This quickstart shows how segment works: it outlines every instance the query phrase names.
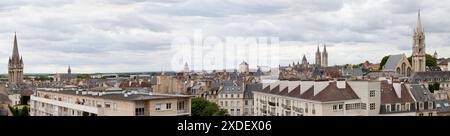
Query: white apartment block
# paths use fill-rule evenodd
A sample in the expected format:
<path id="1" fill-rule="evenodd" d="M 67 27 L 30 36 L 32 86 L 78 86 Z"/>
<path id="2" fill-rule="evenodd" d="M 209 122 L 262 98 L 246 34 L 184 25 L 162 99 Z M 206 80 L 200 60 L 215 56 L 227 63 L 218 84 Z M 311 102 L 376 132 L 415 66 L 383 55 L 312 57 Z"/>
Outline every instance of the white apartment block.
<path id="1" fill-rule="evenodd" d="M 76 89 L 66 90 L 68 89 L 46 88 L 41 88 L 36 90 L 36 93 L 30 97 L 30 115 L 33 116 L 189 116 L 191 112 L 191 96 L 183 95 L 173 95 L 159 94 L 143 93 L 136 91 L 117 91 L 99 92 Z"/>
<path id="2" fill-rule="evenodd" d="M 262 90 L 254 91 L 254 110 L 255 116 L 374 116 L 379 114 L 380 100 L 380 81 L 279 81 L 263 85 Z"/>

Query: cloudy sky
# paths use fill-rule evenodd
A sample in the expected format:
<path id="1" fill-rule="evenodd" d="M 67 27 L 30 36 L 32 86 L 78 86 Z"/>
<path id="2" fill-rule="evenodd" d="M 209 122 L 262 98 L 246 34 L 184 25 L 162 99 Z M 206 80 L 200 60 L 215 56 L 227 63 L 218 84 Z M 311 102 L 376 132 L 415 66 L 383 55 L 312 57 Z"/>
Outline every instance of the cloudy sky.
<path id="1" fill-rule="evenodd" d="M 193 31 L 197 29 L 203 30 L 203 35 L 223 37 L 232 36 L 248 37 L 271 36 L 280 37 L 280 64 L 285 65 L 294 61 L 299 61 L 304 53 L 311 64 L 314 59 L 314 53 L 318 44 L 328 44 L 327 49 L 329 53 L 329 65 L 353 63 L 359 63 L 367 60 L 378 63 L 384 55 L 405 53 L 411 55 L 412 34 L 416 21 L 418 9 L 421 9 L 422 22 L 426 33 L 426 39 L 427 53 L 433 53 L 436 49 L 440 57 L 450 57 L 450 1 L 436 0 L 294 0 L 163 0 L 56 0 L 36 1 L 32 0 L 3 0 L 0 4 L 0 73 L 7 73 L 7 58 L 11 55 L 14 31 L 18 36 L 20 53 L 23 57 L 25 65 L 25 73 L 58 73 L 65 72 L 68 65 L 72 65 L 72 71 L 77 73 L 92 72 L 113 72 L 154 71 L 167 70 L 171 68 L 170 61 L 173 54 L 170 44 L 175 37 L 192 35 Z"/>

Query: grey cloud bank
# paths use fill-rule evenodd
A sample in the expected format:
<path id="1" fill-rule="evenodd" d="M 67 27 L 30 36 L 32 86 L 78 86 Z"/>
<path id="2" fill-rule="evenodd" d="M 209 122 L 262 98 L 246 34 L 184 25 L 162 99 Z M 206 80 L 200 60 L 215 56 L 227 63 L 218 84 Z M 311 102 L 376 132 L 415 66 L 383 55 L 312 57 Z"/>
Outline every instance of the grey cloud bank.
<path id="1" fill-rule="evenodd" d="M 170 69 L 170 44 L 173 38 L 180 36 L 191 36 L 195 29 L 202 29 L 205 35 L 224 37 L 231 36 L 275 36 L 280 37 L 281 64 L 286 65 L 290 63 L 300 61 L 303 54 L 307 54 L 307 59 L 312 63 L 316 45 L 323 43 L 333 45 L 328 48 L 330 65 L 352 63 L 359 63 L 365 60 L 378 63 L 384 55 L 402 53 L 411 54 L 412 34 L 416 19 L 417 12 L 420 8 L 422 12 L 422 22 L 425 27 L 427 52 L 432 53 L 437 49 L 439 56 L 450 57 L 450 17 L 450 1 L 442 0 L 287 0 L 272 1 L 266 0 L 158 0 L 154 1 L 136 0 L 87 0 L 73 1 L 47 0 L 43 1 L 23 0 L 5 0 L 0 3 L 0 62 L 0 73 L 7 73 L 7 58 L 11 55 L 14 31 L 18 31 L 19 49 L 24 59 L 25 67 L 25 73 L 48 73 L 65 72 L 68 65 L 72 66 L 73 72 L 112 72 L 135 71 L 159 71 L 163 69 Z"/>

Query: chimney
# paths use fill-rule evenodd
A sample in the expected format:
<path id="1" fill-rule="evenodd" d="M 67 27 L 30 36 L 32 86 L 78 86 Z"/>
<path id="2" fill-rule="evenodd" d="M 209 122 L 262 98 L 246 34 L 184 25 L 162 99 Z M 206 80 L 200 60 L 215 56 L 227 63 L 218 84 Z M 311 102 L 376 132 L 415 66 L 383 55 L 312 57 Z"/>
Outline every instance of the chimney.
<path id="1" fill-rule="evenodd" d="M 337 88 L 341 89 L 345 89 L 346 87 L 346 81 L 344 80 L 338 80 L 337 82 L 336 80 Z"/>

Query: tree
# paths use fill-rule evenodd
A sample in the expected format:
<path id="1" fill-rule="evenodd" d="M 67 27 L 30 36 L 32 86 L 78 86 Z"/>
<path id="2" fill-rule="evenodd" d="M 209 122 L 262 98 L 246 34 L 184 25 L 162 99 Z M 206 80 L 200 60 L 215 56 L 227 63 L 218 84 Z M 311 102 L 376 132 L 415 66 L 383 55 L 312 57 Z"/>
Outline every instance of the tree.
<path id="1" fill-rule="evenodd" d="M 20 112 L 20 116 L 29 116 L 29 110 L 27 106 L 23 106 Z"/>
<path id="2" fill-rule="evenodd" d="M 440 88 L 440 84 L 436 82 L 433 83 L 428 85 L 428 89 L 429 89 L 431 93 L 434 93 L 435 90 L 439 90 Z"/>
<path id="3" fill-rule="evenodd" d="M 10 110 L 14 117 L 15 116 L 29 116 L 29 111 L 28 106 L 24 106 L 20 109 L 16 106 L 8 106 Z"/>
<path id="4" fill-rule="evenodd" d="M 426 66 L 431 67 L 437 66 L 437 58 L 435 58 L 431 55 L 430 54 L 426 54 Z M 409 61 L 411 65 L 412 63 L 412 56 L 410 56 L 409 58 L 408 56 L 408 61 Z"/>
<path id="5" fill-rule="evenodd" d="M 226 110 L 220 108 L 217 104 L 213 103 L 201 98 L 193 98 L 191 102 L 192 103 L 191 112 L 192 116 L 226 116 L 227 114 Z"/>
<path id="6" fill-rule="evenodd" d="M 384 56 L 381 61 L 380 64 L 379 70 L 382 70 L 383 67 L 386 63 L 389 57 L 390 56 Z"/>

